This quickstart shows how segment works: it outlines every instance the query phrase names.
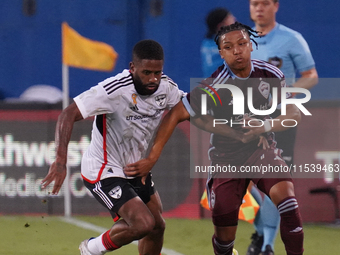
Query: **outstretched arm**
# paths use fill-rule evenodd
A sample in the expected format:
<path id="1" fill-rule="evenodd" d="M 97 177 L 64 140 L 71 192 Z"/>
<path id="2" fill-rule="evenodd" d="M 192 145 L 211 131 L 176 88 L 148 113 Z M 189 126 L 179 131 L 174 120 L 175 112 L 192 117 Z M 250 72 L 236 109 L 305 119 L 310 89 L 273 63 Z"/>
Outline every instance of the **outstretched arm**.
<path id="1" fill-rule="evenodd" d="M 203 130 L 208 132 L 230 137 L 243 142 L 246 143 L 255 139 L 259 139 L 259 135 L 249 135 L 245 136 L 243 132 L 235 130 L 227 125 L 216 125 L 214 128 L 213 121 L 213 117 L 209 115 L 203 116 L 199 118 L 191 118 L 188 112 L 181 101 L 164 117 L 162 121 L 155 138 L 154 143 L 147 158 L 143 159 L 131 164 L 128 164 L 124 169 L 126 176 L 146 176 L 149 171 L 150 171 L 157 161 L 166 143 L 169 139 L 175 128 L 177 124 L 185 120 L 190 120 L 194 125 Z M 265 138 L 261 139 L 261 137 L 259 141 L 259 146 L 262 145 L 264 149 L 268 147 L 268 144 Z"/>
<path id="2" fill-rule="evenodd" d="M 124 169 L 126 176 L 145 176 L 150 171 L 157 161 L 166 143 L 169 139 L 175 128 L 177 124 L 185 120 L 189 120 L 190 116 L 183 104 L 181 100 L 179 103 L 166 114 L 161 123 L 157 132 L 153 145 L 147 158 L 143 159 L 131 164 L 128 164 Z"/>
<path id="3" fill-rule="evenodd" d="M 66 176 L 67 149 L 71 136 L 74 122 L 83 119 L 83 118 L 76 104 L 72 102 L 72 104 L 62 111 L 58 118 L 56 126 L 55 137 L 56 159 L 52 164 L 46 177 L 42 181 L 42 188 L 46 188 L 52 181 L 55 181 L 53 189 L 51 194 L 56 194 L 59 192 L 64 180 Z"/>

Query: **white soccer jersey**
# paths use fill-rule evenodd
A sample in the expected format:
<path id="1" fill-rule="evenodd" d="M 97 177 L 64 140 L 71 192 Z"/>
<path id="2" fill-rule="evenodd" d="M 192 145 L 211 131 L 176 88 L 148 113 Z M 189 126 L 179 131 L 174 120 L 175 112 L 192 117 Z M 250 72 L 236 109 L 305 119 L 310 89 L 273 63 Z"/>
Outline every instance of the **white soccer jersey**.
<path id="1" fill-rule="evenodd" d="M 134 163 L 144 157 L 147 151 L 150 142 L 160 122 L 164 111 L 176 105 L 184 94 L 170 78 L 163 74 L 161 78 L 160 86 L 154 94 L 146 96 L 139 95 L 135 89 L 131 73 L 127 69 L 115 76 L 107 79 L 76 97 L 74 99 L 84 119 L 91 116 L 96 116 L 93 125 L 91 143 L 87 150 L 84 154 L 82 159 L 81 172 L 84 179 L 92 183 L 110 177 L 118 177 L 127 178 L 123 171 L 123 167 L 130 163 Z"/>

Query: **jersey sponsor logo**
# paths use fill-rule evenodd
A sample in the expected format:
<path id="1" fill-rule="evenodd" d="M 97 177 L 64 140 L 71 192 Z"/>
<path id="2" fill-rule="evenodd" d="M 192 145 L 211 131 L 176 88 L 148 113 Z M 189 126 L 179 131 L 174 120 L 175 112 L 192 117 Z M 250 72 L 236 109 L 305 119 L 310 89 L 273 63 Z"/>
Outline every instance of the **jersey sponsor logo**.
<path id="1" fill-rule="evenodd" d="M 269 63 L 279 68 L 281 68 L 283 62 L 282 59 L 276 56 L 275 57 L 269 58 L 268 61 Z"/>
<path id="2" fill-rule="evenodd" d="M 157 96 L 156 95 L 155 100 L 158 106 L 163 107 L 165 104 L 166 95 L 164 94 L 162 94 Z"/>
<path id="3" fill-rule="evenodd" d="M 126 116 L 126 120 L 130 121 L 133 120 L 142 120 L 142 122 L 149 121 L 151 119 L 153 119 L 161 117 L 161 114 L 162 116 L 164 110 L 162 109 L 157 109 L 153 115 L 130 115 Z"/>
<path id="4" fill-rule="evenodd" d="M 122 190 L 120 186 L 117 186 L 115 187 L 111 190 L 110 190 L 108 194 L 112 197 L 112 198 L 117 199 L 121 198 L 122 194 Z"/>
<path id="5" fill-rule="evenodd" d="M 268 99 L 270 92 L 270 84 L 266 82 L 262 81 L 261 81 L 259 86 L 258 88 L 261 94 L 267 99 Z"/>

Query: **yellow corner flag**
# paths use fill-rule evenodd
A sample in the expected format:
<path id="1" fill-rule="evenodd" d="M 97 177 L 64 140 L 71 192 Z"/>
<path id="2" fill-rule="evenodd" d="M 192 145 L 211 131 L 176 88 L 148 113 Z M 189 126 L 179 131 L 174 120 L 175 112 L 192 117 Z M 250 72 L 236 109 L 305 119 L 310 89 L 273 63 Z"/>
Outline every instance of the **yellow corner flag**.
<path id="1" fill-rule="evenodd" d="M 250 223 L 254 223 L 255 217 L 260 207 L 249 191 L 247 189 L 247 191 L 244 197 L 243 196 L 243 201 L 239 211 L 239 219 L 242 220 L 246 221 Z M 201 198 L 200 202 L 201 206 L 208 210 L 210 210 L 208 201 L 207 192 L 205 189 L 204 192 Z"/>
<path id="2" fill-rule="evenodd" d="M 63 64 L 74 67 L 94 70 L 105 71 L 112 71 L 116 63 L 118 56 L 113 47 L 105 43 L 97 41 L 91 40 L 82 36 L 73 29 L 64 21 L 62 24 L 62 60 Z"/>
<path id="3" fill-rule="evenodd" d="M 243 202 L 240 208 L 239 213 L 239 219 L 246 221 L 250 223 L 253 223 L 255 219 L 257 213 L 260 207 L 254 198 L 248 190 L 247 191 L 244 197 L 243 198 Z"/>

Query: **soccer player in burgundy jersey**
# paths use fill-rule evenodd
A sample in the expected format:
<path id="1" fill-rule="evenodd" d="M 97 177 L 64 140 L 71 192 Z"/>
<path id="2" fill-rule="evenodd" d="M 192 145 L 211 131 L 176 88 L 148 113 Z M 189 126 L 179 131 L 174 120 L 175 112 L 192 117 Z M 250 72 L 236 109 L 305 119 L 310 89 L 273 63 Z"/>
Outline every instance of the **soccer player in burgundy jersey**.
<path id="1" fill-rule="evenodd" d="M 221 56 L 225 61 L 223 66 L 219 67 L 210 79 L 204 81 L 194 89 L 165 116 L 157 133 L 155 140 L 148 157 L 133 164 L 127 165 L 125 172 L 129 175 L 146 175 L 157 161 L 163 147 L 178 123 L 185 120 L 189 120 L 203 129 L 212 133 L 212 147 L 209 152 L 213 167 L 217 164 L 226 166 L 233 165 L 239 170 L 241 167 L 266 165 L 275 166 L 287 166 L 280 156 L 279 151 L 275 146 L 275 142 L 272 138 L 272 132 L 279 132 L 285 130 L 294 123 L 298 123 L 301 117 L 299 109 L 294 105 L 287 105 L 286 115 L 281 115 L 271 121 L 267 120 L 268 116 L 252 113 L 258 110 L 269 110 L 273 102 L 274 88 L 280 93 L 285 84 L 284 76 L 279 69 L 263 61 L 251 60 L 251 54 L 252 48 L 251 37 L 256 35 L 252 29 L 237 22 L 229 26 L 222 27 L 215 39 Z M 215 254 L 232 255 L 238 220 L 238 212 L 248 185 L 251 180 L 257 185 L 259 189 L 269 196 L 279 210 L 281 218 L 281 236 L 288 255 L 294 255 L 303 254 L 303 236 L 302 223 L 296 198 L 294 192 L 294 186 L 290 174 L 286 172 L 276 176 L 271 174 L 238 176 L 234 178 L 217 173 L 208 180 L 208 194 L 214 226 L 214 234 L 212 240 Z M 253 108 L 248 110 L 248 105 L 244 104 L 244 113 L 234 115 L 233 109 L 237 103 L 240 91 L 249 96 L 248 88 L 252 88 Z M 215 104 L 214 100 L 207 98 L 206 103 L 202 105 L 202 97 L 206 89 L 213 96 L 218 94 L 221 104 Z M 269 145 L 267 149 L 258 146 L 260 136 L 265 136 L 268 140 Z M 217 119 L 229 119 L 228 125 L 218 125 L 214 127 L 211 123 Z M 254 121 L 253 125 L 244 126 L 240 125 L 229 125 L 234 121 L 250 121 Z M 222 86 L 223 84 L 235 86 L 233 91 Z M 283 120 L 287 121 L 285 127 L 281 124 Z M 254 125 L 257 123 L 264 123 L 264 125 Z M 280 99 L 275 103 L 280 104 Z M 204 112 L 210 113 L 205 116 Z"/>
<path id="2" fill-rule="evenodd" d="M 162 72 L 164 60 L 163 48 L 160 44 L 152 40 L 143 40 L 134 45 L 132 60 L 129 68 L 114 76 L 109 78 L 74 98 L 74 102 L 63 111 L 58 119 L 55 138 L 56 142 L 56 160 L 51 166 L 47 175 L 42 181 L 43 188 L 55 181 L 51 194 L 58 194 L 66 175 L 67 147 L 70 139 L 74 122 L 91 116 L 95 116 L 93 124 L 91 142 L 82 159 L 81 172 L 85 185 L 99 202 L 108 209 L 116 223 L 108 230 L 99 236 L 82 242 L 79 247 L 81 255 L 101 255 L 117 249 L 135 240 L 139 240 L 138 247 L 140 255 L 159 255 L 162 249 L 165 224 L 162 214 L 162 206 L 160 198 L 152 180 L 151 173 L 144 177 L 125 176 L 123 170 L 126 165 L 144 157 L 150 142 L 160 122 L 164 111 L 176 105 L 184 94 L 172 80 Z"/>
<path id="3" fill-rule="evenodd" d="M 281 24 L 276 21 L 276 14 L 279 9 L 279 0 L 249 0 L 250 15 L 255 25 L 255 30 L 260 32 L 261 38 L 257 38 L 258 48 L 252 52 L 252 58 L 264 60 L 276 66 L 283 72 L 288 86 L 310 89 L 315 86 L 318 80 L 318 74 L 315 66 L 315 62 L 308 44 L 302 35 L 298 32 Z M 251 237 L 252 241 L 248 248 L 247 255 L 270 255 L 274 254 L 274 245 L 280 222 L 280 216 L 275 206 L 267 196 L 262 196 L 256 187 L 252 187 L 251 193 L 261 207 L 257 214 L 253 225 L 256 231 Z M 294 148 L 297 126 L 275 135 L 275 139 L 279 148 L 283 150 L 282 157 L 288 165 L 294 165 Z M 281 114 L 276 110 L 271 116 L 274 118 Z M 301 78 L 296 79 L 297 72 Z"/>

